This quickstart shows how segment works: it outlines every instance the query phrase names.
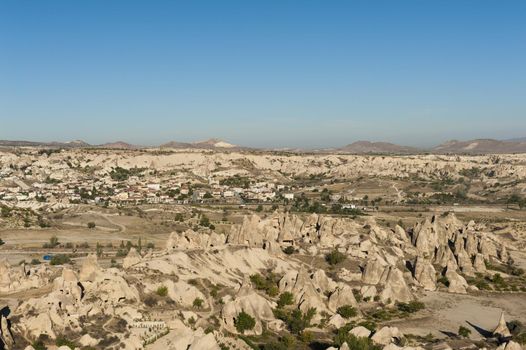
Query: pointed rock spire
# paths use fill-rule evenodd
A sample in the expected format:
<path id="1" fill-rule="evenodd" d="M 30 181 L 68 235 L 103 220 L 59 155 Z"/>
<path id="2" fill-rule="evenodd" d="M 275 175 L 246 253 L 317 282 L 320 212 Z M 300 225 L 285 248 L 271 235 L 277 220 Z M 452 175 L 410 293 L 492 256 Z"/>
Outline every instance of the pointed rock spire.
<path id="1" fill-rule="evenodd" d="M 504 315 L 504 312 L 502 312 L 497 326 L 493 332 L 493 335 L 496 336 L 504 338 L 511 337 L 511 334 L 507 326 Z"/>

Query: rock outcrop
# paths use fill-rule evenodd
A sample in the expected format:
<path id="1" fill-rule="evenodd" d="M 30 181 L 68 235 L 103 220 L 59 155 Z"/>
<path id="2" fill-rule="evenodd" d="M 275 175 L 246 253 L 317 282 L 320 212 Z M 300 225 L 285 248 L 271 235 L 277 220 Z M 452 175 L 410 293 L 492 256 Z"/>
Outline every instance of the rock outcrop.
<path id="1" fill-rule="evenodd" d="M 6 307 L 0 307 L 0 348 L 8 350 L 12 349 L 14 344 L 14 340 L 13 336 L 11 332 L 10 322 L 7 318 L 9 314 L 9 307 L 5 306 Z"/>
<path id="2" fill-rule="evenodd" d="M 493 332 L 493 335 L 500 338 L 507 338 L 511 337 L 511 333 L 508 327 L 504 316 L 504 312 L 502 312 L 497 325 Z"/>
<path id="3" fill-rule="evenodd" d="M 242 311 L 252 316 L 256 322 L 254 329 L 250 331 L 245 332 L 245 334 L 252 334 L 259 335 L 263 332 L 262 321 L 271 321 L 275 319 L 272 309 L 275 305 L 254 291 L 250 286 L 249 282 L 245 282 L 240 288 L 239 290 L 232 300 L 225 302 L 225 303 L 221 311 L 221 319 L 226 329 L 233 333 L 237 333 L 237 330 L 235 326 L 235 320 Z"/>

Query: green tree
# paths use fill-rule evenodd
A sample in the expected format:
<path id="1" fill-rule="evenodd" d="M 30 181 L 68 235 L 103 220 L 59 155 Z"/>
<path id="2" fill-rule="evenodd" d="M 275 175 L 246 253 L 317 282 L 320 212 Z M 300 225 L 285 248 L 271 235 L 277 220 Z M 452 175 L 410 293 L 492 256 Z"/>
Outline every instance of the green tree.
<path id="1" fill-rule="evenodd" d="M 292 305 L 294 302 L 294 297 L 292 293 L 288 292 L 283 292 L 282 295 L 281 293 L 277 302 L 278 307 L 281 308 L 288 305 Z"/>
<path id="2" fill-rule="evenodd" d="M 254 328 L 256 323 L 254 318 L 246 312 L 242 311 L 238 315 L 234 322 L 234 324 L 238 332 L 243 334 L 245 331 L 250 330 Z"/>
<path id="3" fill-rule="evenodd" d="M 274 310 L 275 317 L 285 322 L 290 332 L 294 334 L 301 334 L 305 328 L 309 327 L 312 320 L 316 313 L 316 308 L 309 308 L 305 314 L 300 309 L 295 309 L 291 311 L 286 309 L 278 309 L 280 308 Z"/>
<path id="4" fill-rule="evenodd" d="M 200 220 L 199 224 L 204 227 L 208 227 L 210 226 L 210 222 L 209 218 L 204 215 L 203 215 Z"/>
<path id="5" fill-rule="evenodd" d="M 87 226 L 89 229 L 94 229 L 96 226 L 95 222 L 89 222 L 88 221 Z"/>
<path id="6" fill-rule="evenodd" d="M 204 300 L 200 298 L 199 299 L 198 297 L 194 299 L 193 303 L 193 307 L 199 309 L 201 309 L 203 306 Z"/>

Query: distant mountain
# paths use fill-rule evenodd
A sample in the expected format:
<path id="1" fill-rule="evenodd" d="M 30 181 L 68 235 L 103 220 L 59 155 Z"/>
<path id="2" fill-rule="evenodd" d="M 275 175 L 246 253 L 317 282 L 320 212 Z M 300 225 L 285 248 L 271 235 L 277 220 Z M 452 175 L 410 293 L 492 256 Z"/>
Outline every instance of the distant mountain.
<path id="1" fill-rule="evenodd" d="M 131 144 L 121 141 L 115 141 L 117 142 L 112 142 L 103 144 L 96 146 L 97 148 L 112 149 L 127 149 L 125 150 L 139 149 L 143 147 Z"/>
<path id="2" fill-rule="evenodd" d="M 350 153 L 357 154 L 409 154 L 418 153 L 422 152 L 419 149 L 407 146 L 402 146 L 391 143 L 383 142 L 358 141 L 340 148 L 335 149 L 335 151 L 340 152 Z"/>
<path id="3" fill-rule="evenodd" d="M 295 148 L 275 149 L 270 148 L 265 151 L 311 153 L 338 153 L 361 154 L 413 154 L 426 152 L 438 154 L 493 154 L 516 153 L 526 153 L 526 138 L 517 138 L 507 140 L 479 139 L 464 141 L 454 140 L 448 141 L 431 149 L 421 149 L 384 142 L 357 141 L 343 147 L 312 150 L 299 149 Z M 61 149 L 90 148 L 132 150 L 142 149 L 148 147 L 135 145 L 121 141 L 106 143 L 98 145 L 92 145 L 81 140 L 75 140 L 67 142 L 46 142 L 15 140 L 0 140 L 0 147 L 8 148 L 17 147 L 27 147 Z M 162 144 L 159 148 L 178 149 L 195 149 L 245 151 L 266 150 L 238 146 L 217 138 L 212 138 L 207 140 L 194 142 L 183 142 L 173 141 Z"/>
<path id="4" fill-rule="evenodd" d="M 204 141 L 195 142 L 193 143 L 195 146 L 202 147 L 207 148 L 205 147 L 218 148 L 235 148 L 239 147 L 235 145 L 219 139 L 212 138 Z"/>
<path id="5" fill-rule="evenodd" d="M 240 147 L 219 139 L 212 138 L 204 141 L 192 142 L 192 143 L 173 141 L 163 144 L 159 147 L 163 148 L 188 149 L 188 148 L 203 149 L 235 149 Z"/>
<path id="6" fill-rule="evenodd" d="M 63 144 L 70 145 L 72 147 L 90 147 L 91 145 L 82 140 L 74 140 L 65 143 Z"/>
<path id="7" fill-rule="evenodd" d="M 526 141 L 503 141 L 491 139 L 477 139 L 473 140 L 465 141 L 451 140 L 437 146 L 432 149 L 432 153 L 442 153 L 465 154 L 491 154 L 514 153 L 526 153 Z"/>
<path id="8" fill-rule="evenodd" d="M 73 148 L 88 147 L 92 146 L 81 140 L 76 140 L 68 142 L 47 142 L 29 141 L 13 140 L 15 141 L 9 140 L 0 140 L 0 146 L 7 147 L 25 147 L 48 148 Z"/>

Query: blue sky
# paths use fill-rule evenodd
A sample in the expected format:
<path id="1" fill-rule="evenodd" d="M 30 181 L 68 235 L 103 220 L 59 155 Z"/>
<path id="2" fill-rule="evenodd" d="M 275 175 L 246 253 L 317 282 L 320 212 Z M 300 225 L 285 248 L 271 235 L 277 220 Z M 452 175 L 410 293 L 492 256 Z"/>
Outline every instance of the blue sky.
<path id="1" fill-rule="evenodd" d="M 358 140 L 379 140 L 417 146 L 428 146 L 450 139 L 526 137 L 526 1 L 521 0 L 315 1 L 198 1 L 97 1 L 46 1 L 0 0 L 0 139 L 61 140 L 82 139 L 92 143 L 120 140 L 141 144 L 156 144 L 171 140 L 188 141 L 217 137 L 246 146 L 307 147 L 339 146 Z"/>

